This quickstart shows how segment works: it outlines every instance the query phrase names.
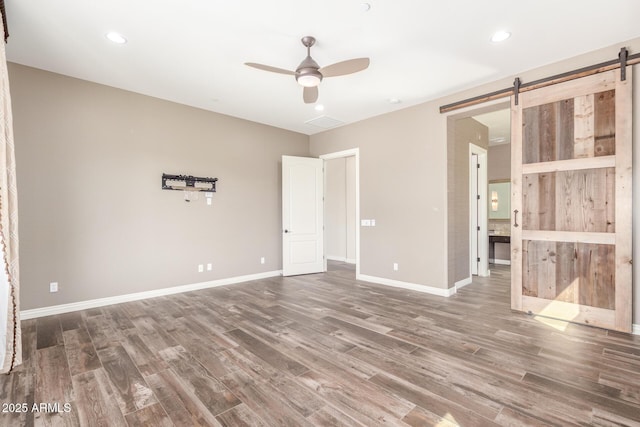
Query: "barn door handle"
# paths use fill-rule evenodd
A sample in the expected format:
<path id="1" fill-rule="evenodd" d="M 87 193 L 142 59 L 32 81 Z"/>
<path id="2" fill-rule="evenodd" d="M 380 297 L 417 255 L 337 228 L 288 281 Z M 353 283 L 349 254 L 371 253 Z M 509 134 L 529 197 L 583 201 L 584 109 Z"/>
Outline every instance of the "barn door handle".
<path id="1" fill-rule="evenodd" d="M 514 224 L 513 224 L 516 228 L 520 226 L 518 225 L 517 220 L 517 215 L 519 211 L 517 210 L 518 209 L 514 210 Z"/>

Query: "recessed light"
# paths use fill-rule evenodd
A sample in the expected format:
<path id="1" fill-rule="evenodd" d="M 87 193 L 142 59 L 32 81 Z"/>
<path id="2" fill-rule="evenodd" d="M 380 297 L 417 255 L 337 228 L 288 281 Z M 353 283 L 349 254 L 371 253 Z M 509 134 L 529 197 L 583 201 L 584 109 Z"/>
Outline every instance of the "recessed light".
<path id="1" fill-rule="evenodd" d="M 324 105 L 320 104 L 316 104 L 318 105 L 314 105 L 316 106 L 314 107 L 316 111 L 323 111 L 324 109 Z"/>
<path id="2" fill-rule="evenodd" d="M 400 99 L 396 98 L 392 98 L 388 99 L 388 101 L 390 104 L 400 104 L 402 101 Z"/>
<path id="3" fill-rule="evenodd" d="M 493 42 L 501 42 L 508 39 L 511 35 L 511 33 L 506 31 L 497 31 L 496 34 L 495 32 L 491 38 L 492 43 Z"/>
<path id="4" fill-rule="evenodd" d="M 104 36 L 108 39 L 113 42 L 117 44 L 124 44 L 128 41 L 125 37 L 120 34 L 116 32 L 109 32 Z"/>
<path id="5" fill-rule="evenodd" d="M 366 2 L 363 2 L 360 7 L 361 7 L 362 12 L 368 12 L 371 8 L 371 4 Z"/>

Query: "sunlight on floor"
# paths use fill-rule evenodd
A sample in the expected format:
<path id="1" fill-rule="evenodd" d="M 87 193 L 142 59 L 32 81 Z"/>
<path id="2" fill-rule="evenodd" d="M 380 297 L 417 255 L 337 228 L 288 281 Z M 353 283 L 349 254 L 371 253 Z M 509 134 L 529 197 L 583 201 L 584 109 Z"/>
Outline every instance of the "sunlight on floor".
<path id="1" fill-rule="evenodd" d="M 533 318 L 537 321 L 551 327 L 555 329 L 563 332 L 566 331 L 567 325 L 568 327 L 569 322 L 561 320 L 539 316 L 534 316 Z"/>
<path id="2" fill-rule="evenodd" d="M 453 416 L 449 413 L 448 413 L 434 426 L 437 427 L 458 427 L 459 425 Z"/>
<path id="3" fill-rule="evenodd" d="M 553 328 L 565 332 L 568 325 L 568 321 L 575 319 L 580 314 L 580 310 L 577 305 L 571 304 L 578 301 L 579 284 L 577 278 L 559 294 L 554 301 L 549 301 L 549 304 L 534 317 L 534 319 L 544 324 Z M 568 320 L 559 320 L 559 318 Z"/>

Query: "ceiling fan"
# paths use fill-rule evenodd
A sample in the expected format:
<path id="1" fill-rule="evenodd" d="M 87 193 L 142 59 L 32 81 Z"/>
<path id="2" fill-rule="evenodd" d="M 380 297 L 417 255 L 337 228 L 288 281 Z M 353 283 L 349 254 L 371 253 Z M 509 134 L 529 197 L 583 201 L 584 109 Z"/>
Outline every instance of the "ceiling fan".
<path id="1" fill-rule="evenodd" d="M 295 76 L 297 82 L 304 87 L 303 92 L 303 99 L 305 103 L 313 103 L 317 101 L 318 97 L 318 86 L 323 78 L 340 76 L 349 74 L 364 70 L 368 67 L 370 62 L 369 58 L 357 58 L 339 62 L 325 67 L 321 67 L 310 57 L 310 50 L 317 40 L 311 36 L 306 36 L 301 39 L 302 44 L 307 48 L 307 57 L 300 64 L 295 71 L 292 71 L 257 63 L 245 63 L 245 65 L 259 69 L 276 73 L 291 75 Z"/>

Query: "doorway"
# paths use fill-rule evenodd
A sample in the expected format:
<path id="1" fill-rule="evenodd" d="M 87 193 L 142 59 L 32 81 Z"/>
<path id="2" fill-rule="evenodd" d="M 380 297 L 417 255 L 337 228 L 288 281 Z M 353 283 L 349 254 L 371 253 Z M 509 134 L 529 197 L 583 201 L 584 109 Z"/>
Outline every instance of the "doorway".
<path id="1" fill-rule="evenodd" d="M 359 258 L 359 149 L 352 149 L 320 156 L 324 161 L 324 174 L 325 186 L 324 209 L 325 225 L 324 229 L 325 241 L 325 272 L 327 269 L 327 260 L 342 262 L 355 265 L 356 278 L 359 274 L 360 269 Z"/>
<path id="2" fill-rule="evenodd" d="M 490 274 L 489 250 L 489 233 L 493 228 L 488 218 L 489 211 L 488 183 L 492 176 L 492 156 L 493 146 L 498 142 L 494 133 L 494 124 L 484 124 L 485 114 L 502 110 L 508 113 L 509 103 L 501 100 L 482 107 L 451 114 L 448 118 L 448 137 L 447 148 L 448 170 L 448 212 L 447 216 L 448 250 L 448 287 L 458 289 L 471 283 L 474 275 L 484 276 Z M 510 136 L 510 119 L 507 113 L 505 142 Z M 510 159 L 503 162 L 506 170 L 510 172 Z M 501 252 L 504 248 L 500 244 L 496 244 Z M 478 174 L 477 163 L 481 166 Z M 507 257 L 510 252 L 507 245 Z"/>

